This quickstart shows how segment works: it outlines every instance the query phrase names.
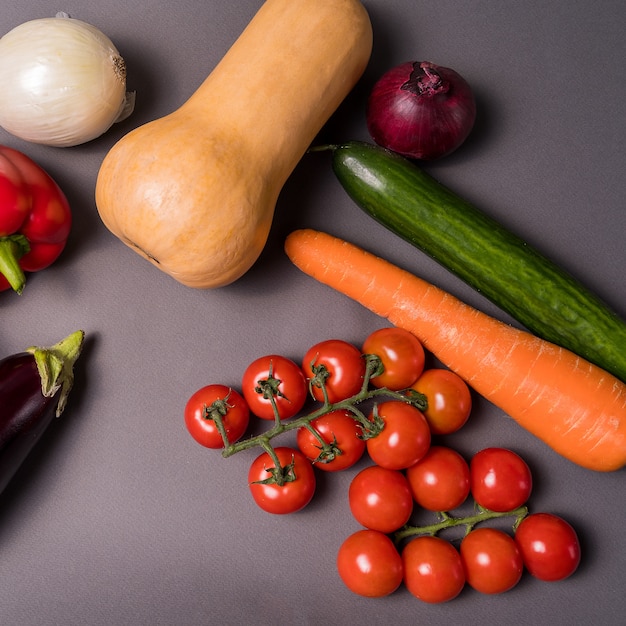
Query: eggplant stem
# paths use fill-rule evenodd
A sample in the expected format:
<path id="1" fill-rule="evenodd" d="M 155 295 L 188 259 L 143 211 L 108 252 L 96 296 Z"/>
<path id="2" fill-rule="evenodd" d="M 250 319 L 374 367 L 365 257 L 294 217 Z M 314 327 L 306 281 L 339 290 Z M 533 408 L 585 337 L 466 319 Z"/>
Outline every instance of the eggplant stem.
<path id="1" fill-rule="evenodd" d="M 31 347 L 25 350 L 34 356 L 42 384 L 42 394 L 46 397 L 51 397 L 60 392 L 59 399 L 56 410 L 56 417 L 60 416 L 66 405 L 68 396 L 74 381 L 73 367 L 81 352 L 85 334 L 83 330 L 78 330 L 49 348 Z"/>

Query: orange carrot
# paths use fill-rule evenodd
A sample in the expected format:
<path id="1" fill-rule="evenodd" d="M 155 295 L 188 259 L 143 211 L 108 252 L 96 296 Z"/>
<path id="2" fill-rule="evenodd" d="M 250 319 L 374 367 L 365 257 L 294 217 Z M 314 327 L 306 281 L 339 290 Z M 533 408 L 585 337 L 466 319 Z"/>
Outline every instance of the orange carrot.
<path id="1" fill-rule="evenodd" d="M 497 320 L 469 306 L 451 295 L 402 269 L 347 242 L 324 233 L 306 229 L 290 233 L 284 245 L 290 260 L 305 273 L 355 300 L 395 325 L 411 332 L 444 364 L 459 375 L 475 390 L 564 457 L 586 468 L 606 472 L 619 469 L 626 464 L 626 385 L 600 368 L 564 349 Z"/>

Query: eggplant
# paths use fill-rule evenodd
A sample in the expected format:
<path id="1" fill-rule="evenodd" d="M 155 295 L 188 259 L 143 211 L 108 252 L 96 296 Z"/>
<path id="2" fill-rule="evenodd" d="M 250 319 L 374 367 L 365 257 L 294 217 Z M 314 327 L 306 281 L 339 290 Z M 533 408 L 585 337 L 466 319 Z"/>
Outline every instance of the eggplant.
<path id="1" fill-rule="evenodd" d="M 74 378 L 73 367 L 80 354 L 84 340 L 84 332 L 79 330 L 49 348 L 32 347 L 21 353 L 17 353 L 0 360 L 0 493 L 3 491 L 54 418 L 60 416 L 65 408 Z"/>

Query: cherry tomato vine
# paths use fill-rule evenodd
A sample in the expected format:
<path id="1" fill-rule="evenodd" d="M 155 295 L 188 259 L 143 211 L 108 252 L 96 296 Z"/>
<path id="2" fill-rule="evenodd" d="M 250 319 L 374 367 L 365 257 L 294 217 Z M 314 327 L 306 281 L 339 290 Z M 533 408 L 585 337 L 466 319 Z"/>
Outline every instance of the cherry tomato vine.
<path id="1" fill-rule="evenodd" d="M 547 513 L 530 513 L 527 503 L 532 491 L 532 475 L 526 462 L 510 449 L 491 447 L 477 452 L 469 463 L 456 451 L 431 439 L 458 431 L 469 419 L 472 394 L 464 381 L 447 369 L 424 369 L 424 350 L 415 337 L 399 328 L 386 328 L 370 333 L 360 350 L 344 340 L 324 340 L 307 350 L 300 365 L 277 353 L 253 360 L 243 374 L 241 393 L 223 384 L 208 385 L 190 396 L 185 408 L 185 423 L 192 437 L 203 446 L 220 450 L 225 459 L 245 450 L 261 449 L 249 469 L 248 482 L 253 501 L 263 510 L 277 515 L 301 511 L 312 499 L 316 488 L 315 467 L 329 472 L 342 471 L 355 465 L 366 454 L 372 463 L 357 473 L 351 481 L 348 497 L 352 514 L 361 527 L 340 544 L 336 565 L 341 579 L 350 590 L 362 596 L 379 597 L 393 593 L 403 582 L 411 594 L 427 603 L 445 602 L 457 596 L 466 585 L 484 594 L 501 593 L 515 587 L 524 570 L 543 581 L 564 580 L 577 569 L 581 556 L 577 533 L 563 518 Z M 435 522 L 419 526 L 411 523 L 415 508 L 435 513 Z M 252 416 L 272 424 L 258 434 L 243 438 Z M 276 438 L 295 430 L 297 448 L 275 444 Z M 504 518 L 512 518 L 510 533 L 482 524 Z M 461 537 L 451 541 L 440 536 L 451 528 L 461 530 Z M 466 516 L 454 512 L 471 498 L 474 508 Z M 318 404 L 309 409 L 307 399 Z"/>
<path id="2" fill-rule="evenodd" d="M 398 543 L 411 538 L 424 535 L 435 536 L 443 531 L 451 528 L 462 527 L 465 535 L 469 534 L 477 524 L 490 520 L 511 517 L 515 518 L 513 528 L 514 530 L 529 513 L 528 507 L 524 505 L 512 511 L 500 512 L 493 511 L 477 506 L 474 514 L 462 517 L 460 516 L 454 516 L 450 513 L 445 511 L 438 512 L 439 521 L 432 524 L 421 526 L 413 526 L 407 525 L 398 530 L 394 534 L 394 540 Z"/>
<path id="3" fill-rule="evenodd" d="M 363 403 L 382 397 L 391 398 L 423 410 L 427 407 L 427 400 L 424 395 L 414 390 L 392 391 L 386 388 L 369 388 L 369 380 L 381 371 L 381 360 L 375 355 L 363 355 L 365 366 L 360 390 L 355 394 L 342 400 L 331 402 L 327 399 L 315 410 L 294 419 L 286 420 L 280 417 L 275 395 L 268 396 L 274 412 L 274 426 L 259 434 L 233 443 L 225 439 L 222 454 L 226 458 L 247 449 L 260 447 L 270 454 L 271 440 L 287 432 L 303 427 L 308 428 L 314 420 L 335 411 L 348 411 L 362 428 L 364 439 L 376 437 L 383 427 L 380 422 L 369 420 L 364 412 L 358 406 Z M 327 442 L 315 430 L 314 434 L 320 443 L 321 455 L 325 462 L 331 462 L 334 457 Z M 325 389 L 326 368 L 321 365 L 316 367 L 316 373 L 322 389 Z M 218 422 L 222 419 L 221 415 L 217 414 L 212 417 Z"/>

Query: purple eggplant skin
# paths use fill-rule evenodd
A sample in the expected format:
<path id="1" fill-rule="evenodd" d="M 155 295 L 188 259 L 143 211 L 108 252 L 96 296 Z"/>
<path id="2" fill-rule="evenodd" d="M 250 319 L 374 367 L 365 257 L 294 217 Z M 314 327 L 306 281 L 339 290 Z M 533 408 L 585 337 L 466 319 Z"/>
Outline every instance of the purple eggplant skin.
<path id="1" fill-rule="evenodd" d="M 4 490 L 28 455 L 37 443 L 55 417 L 59 417 L 64 410 L 73 382 L 73 366 L 81 351 L 84 337 L 84 331 L 76 331 L 50 348 L 32 347 L 21 353 L 14 354 L 0 360 L 0 493 Z"/>
<path id="2" fill-rule="evenodd" d="M 34 356 L 26 352 L 13 355 L 0 360 L 0 493 L 2 492 L 52 421 L 55 416 L 59 392 L 50 397 L 45 397 L 42 392 L 41 380 Z"/>

